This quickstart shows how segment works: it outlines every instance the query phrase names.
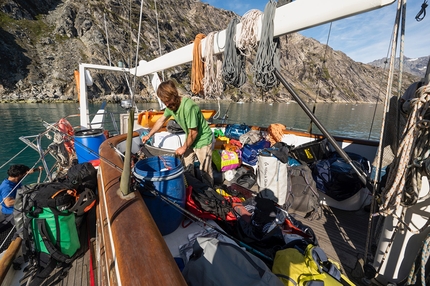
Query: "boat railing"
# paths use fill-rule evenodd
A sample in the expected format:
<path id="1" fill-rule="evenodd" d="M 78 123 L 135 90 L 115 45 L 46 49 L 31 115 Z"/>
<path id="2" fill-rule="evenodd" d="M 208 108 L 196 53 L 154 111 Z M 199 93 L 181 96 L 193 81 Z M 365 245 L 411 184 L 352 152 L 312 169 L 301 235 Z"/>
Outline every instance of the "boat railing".
<path id="1" fill-rule="evenodd" d="M 47 175 L 46 180 L 51 181 L 54 179 L 54 173 L 60 174 L 62 167 L 66 167 L 60 155 L 53 152 L 50 149 L 51 144 L 57 139 L 55 133 L 60 133 L 64 139 L 73 140 L 73 135 L 67 134 L 59 129 L 58 122 L 50 123 L 43 120 L 43 124 L 46 129 L 43 131 L 35 135 L 20 136 L 19 139 L 32 149 L 38 153 L 39 157 L 35 164 L 41 163 L 42 164 Z M 96 114 L 90 114 L 90 116 L 96 119 L 89 123 L 89 129 L 93 129 L 93 126 L 104 129 L 108 137 L 117 135 L 121 133 L 121 128 L 119 123 L 122 119 L 122 113 L 106 111 L 102 117 L 97 117 Z M 80 114 L 72 114 L 64 117 L 72 126 L 75 132 L 81 130 L 81 125 L 79 124 Z M 87 146 L 81 146 L 84 148 Z"/>

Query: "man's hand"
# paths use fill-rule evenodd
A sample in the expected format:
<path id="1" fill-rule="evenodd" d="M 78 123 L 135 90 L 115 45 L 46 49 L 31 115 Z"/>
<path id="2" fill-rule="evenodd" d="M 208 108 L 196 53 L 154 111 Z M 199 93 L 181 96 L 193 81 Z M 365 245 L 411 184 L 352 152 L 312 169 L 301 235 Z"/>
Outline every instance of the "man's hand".
<path id="1" fill-rule="evenodd" d="M 175 151 L 175 153 L 176 155 L 181 156 L 185 153 L 186 149 L 187 149 L 185 145 L 184 145 L 180 147 Z"/>
<path id="2" fill-rule="evenodd" d="M 40 171 L 40 172 L 44 169 L 42 168 L 44 167 L 40 166 L 29 170 L 27 173 L 30 174 L 35 173 L 33 172 Z"/>
<path id="3" fill-rule="evenodd" d="M 141 138 L 141 139 L 144 144 L 150 139 L 150 136 L 148 135 L 146 135 Z"/>

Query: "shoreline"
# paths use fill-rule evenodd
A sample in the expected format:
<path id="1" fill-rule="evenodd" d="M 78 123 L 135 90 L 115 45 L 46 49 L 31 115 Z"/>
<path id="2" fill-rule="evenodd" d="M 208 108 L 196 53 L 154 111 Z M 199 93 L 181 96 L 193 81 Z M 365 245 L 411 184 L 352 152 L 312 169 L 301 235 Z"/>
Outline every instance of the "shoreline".
<path id="1" fill-rule="evenodd" d="M 64 103 L 79 103 L 78 99 L 45 99 L 23 98 L 18 99 L 0 99 L 0 104 L 41 104 Z M 319 100 L 316 101 L 305 101 L 305 103 L 310 104 L 316 103 L 351 104 L 376 104 L 380 101 L 339 101 Z M 280 103 L 288 104 L 291 103 L 297 103 L 295 100 L 267 101 L 258 100 L 254 101 L 236 101 L 229 99 L 222 99 L 221 102 L 240 103 L 267 103 L 265 104 Z M 108 103 L 118 104 L 122 101 L 117 99 L 113 100 L 112 98 L 105 97 L 107 98 L 88 99 L 88 103 L 101 103 L 105 101 Z M 196 102 L 218 102 L 218 99 L 202 99 L 195 97 L 190 97 Z M 154 100 L 140 99 L 142 100 L 135 100 L 136 103 L 158 103 Z"/>

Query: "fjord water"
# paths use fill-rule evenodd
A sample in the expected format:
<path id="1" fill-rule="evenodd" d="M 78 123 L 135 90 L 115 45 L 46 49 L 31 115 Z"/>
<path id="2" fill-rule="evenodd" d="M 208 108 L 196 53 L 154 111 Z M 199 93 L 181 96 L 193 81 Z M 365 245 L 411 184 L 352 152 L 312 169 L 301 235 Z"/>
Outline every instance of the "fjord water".
<path id="1" fill-rule="evenodd" d="M 22 163 L 31 166 L 40 158 L 34 149 L 27 148 L 10 162 L 6 164 L 10 159 L 26 147 L 26 144 L 19 140 L 19 136 L 35 135 L 46 130 L 42 122 L 54 123 L 66 115 L 79 114 L 79 103 L 31 104 L 10 104 L 0 104 L 0 126 L 1 130 L 0 159 L 0 177 L 5 177 L 8 167 L 12 164 Z M 376 115 L 374 120 L 375 104 L 351 104 L 337 103 L 333 104 L 323 103 L 317 103 L 315 111 L 315 115 L 329 132 L 333 135 L 365 139 L 379 140 L 382 110 L 382 104 L 376 107 Z M 282 123 L 288 128 L 308 130 L 311 121 L 297 103 L 282 103 L 222 103 L 212 102 L 210 103 L 199 103 L 202 109 L 212 109 L 219 110 L 219 120 L 227 114 L 226 123 L 245 123 L 249 125 L 267 126 L 273 123 Z M 117 104 L 108 104 L 106 110 L 118 114 L 125 111 Z M 156 103 L 141 103 L 137 105 L 140 110 L 158 108 Z M 90 104 L 90 114 L 95 114 L 100 104 Z M 67 119 L 75 126 L 79 126 L 79 117 L 72 117 Z M 314 133 L 320 133 L 314 125 L 311 126 Z M 312 109 L 315 103 L 307 104 Z M 119 127 L 118 115 L 117 122 Z"/>

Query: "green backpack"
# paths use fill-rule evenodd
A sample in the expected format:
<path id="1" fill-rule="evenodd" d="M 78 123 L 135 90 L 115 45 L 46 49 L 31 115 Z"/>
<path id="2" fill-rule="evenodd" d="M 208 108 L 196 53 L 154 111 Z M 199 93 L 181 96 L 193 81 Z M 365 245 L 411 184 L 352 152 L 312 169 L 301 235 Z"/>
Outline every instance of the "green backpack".
<path id="1" fill-rule="evenodd" d="M 67 183 L 57 182 L 35 184 L 24 186 L 18 190 L 15 203 L 14 217 L 17 233 L 23 240 L 22 246 L 23 258 L 25 262 L 29 262 L 29 269 L 30 273 L 25 278 L 30 277 L 31 281 L 30 285 L 41 285 L 44 280 L 50 275 L 54 268 L 61 267 L 62 276 L 64 276 L 70 268 L 72 262 L 81 246 L 76 221 L 77 212 L 82 215 L 82 210 L 76 208 L 82 205 L 82 200 L 85 199 L 85 207 L 88 203 L 95 202 L 95 196 L 89 188 L 80 194 Z"/>
<path id="2" fill-rule="evenodd" d="M 43 209 L 37 216 L 32 218 L 31 227 L 33 234 L 35 251 L 53 255 L 60 255 L 57 259 L 66 261 L 75 254 L 80 247 L 79 238 L 75 220 L 75 215 L 67 210 L 60 212 L 48 207 Z"/>

